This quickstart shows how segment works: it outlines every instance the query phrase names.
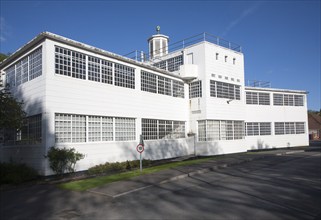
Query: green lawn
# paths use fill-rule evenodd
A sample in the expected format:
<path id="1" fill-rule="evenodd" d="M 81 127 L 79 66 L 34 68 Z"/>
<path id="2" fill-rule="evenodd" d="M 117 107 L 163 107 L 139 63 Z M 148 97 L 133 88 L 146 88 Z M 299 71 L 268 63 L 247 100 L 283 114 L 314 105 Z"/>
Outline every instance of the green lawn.
<path id="1" fill-rule="evenodd" d="M 147 168 L 143 168 L 143 172 L 141 174 L 139 170 L 125 172 L 117 174 L 110 175 L 81 180 L 60 184 L 59 187 L 65 189 L 79 191 L 84 191 L 89 189 L 107 184 L 112 182 L 124 180 L 141 175 L 153 173 L 163 170 L 178 167 L 180 166 L 196 164 L 202 162 L 212 159 L 214 158 L 212 157 L 208 158 L 207 158 L 191 160 L 186 161 L 174 162 L 152 167 Z"/>

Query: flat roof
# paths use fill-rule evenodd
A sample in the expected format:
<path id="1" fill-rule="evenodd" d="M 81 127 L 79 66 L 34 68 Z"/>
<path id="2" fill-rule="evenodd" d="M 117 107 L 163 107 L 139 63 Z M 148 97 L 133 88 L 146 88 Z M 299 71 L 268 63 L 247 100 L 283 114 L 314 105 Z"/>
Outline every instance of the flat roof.
<path id="1" fill-rule="evenodd" d="M 0 69 L 3 69 L 13 61 L 17 59 L 21 56 L 25 54 L 29 50 L 34 47 L 41 43 L 47 39 L 66 44 L 75 47 L 89 51 L 98 54 L 111 58 L 124 62 L 134 65 L 149 69 L 163 74 L 183 80 L 181 76 L 173 74 L 167 71 L 147 64 L 148 63 L 143 63 L 105 50 L 94 47 L 71 39 L 48 32 L 42 32 L 30 41 L 16 51 L 0 63 Z"/>
<path id="2" fill-rule="evenodd" d="M 308 92 L 303 90 L 295 90 L 285 89 L 269 88 L 255 87 L 245 86 L 245 90 L 251 90 L 260 91 L 277 92 L 282 92 L 293 93 L 308 94 Z"/>

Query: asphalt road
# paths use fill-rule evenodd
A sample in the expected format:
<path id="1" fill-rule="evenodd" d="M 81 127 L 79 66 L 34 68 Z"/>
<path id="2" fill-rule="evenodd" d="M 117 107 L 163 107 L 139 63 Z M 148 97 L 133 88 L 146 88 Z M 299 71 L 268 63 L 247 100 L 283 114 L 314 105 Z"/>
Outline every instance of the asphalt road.
<path id="1" fill-rule="evenodd" d="M 304 152 L 282 155 L 268 155 L 262 159 L 186 178 L 171 182 L 142 189 L 113 198 L 88 192 L 83 193 L 60 190 L 51 185 L 42 185 L 1 192 L 1 206 L 0 214 L 1 220 L 8 219 L 270 219 L 320 219 L 321 205 L 321 154 L 318 150 L 313 152 Z"/>

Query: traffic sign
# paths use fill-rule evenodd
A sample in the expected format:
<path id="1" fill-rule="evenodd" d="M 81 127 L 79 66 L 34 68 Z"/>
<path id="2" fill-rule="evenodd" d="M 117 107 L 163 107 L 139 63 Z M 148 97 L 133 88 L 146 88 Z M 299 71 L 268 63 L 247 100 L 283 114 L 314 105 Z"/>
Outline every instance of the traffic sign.
<path id="1" fill-rule="evenodd" d="M 144 146 L 142 144 L 138 144 L 136 148 L 136 150 L 140 153 L 142 153 L 144 150 Z"/>

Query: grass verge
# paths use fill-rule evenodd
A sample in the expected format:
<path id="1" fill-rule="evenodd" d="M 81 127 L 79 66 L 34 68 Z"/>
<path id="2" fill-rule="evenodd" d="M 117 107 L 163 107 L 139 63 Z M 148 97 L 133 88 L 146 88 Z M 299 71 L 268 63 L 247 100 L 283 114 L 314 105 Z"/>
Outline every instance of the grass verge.
<path id="1" fill-rule="evenodd" d="M 142 173 L 141 174 L 139 170 L 130 171 L 111 175 L 92 178 L 81 180 L 64 183 L 59 185 L 59 188 L 70 190 L 79 191 L 84 191 L 93 188 L 101 186 L 109 183 L 118 181 L 125 180 L 141 175 L 153 173 L 168 169 L 177 167 L 182 166 L 195 164 L 206 161 L 214 158 L 212 157 L 209 158 L 206 158 L 191 160 L 176 162 L 169 163 L 151 167 L 147 168 L 144 168 Z"/>

